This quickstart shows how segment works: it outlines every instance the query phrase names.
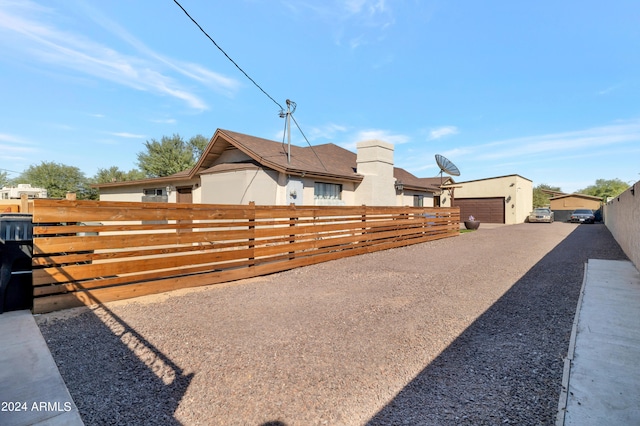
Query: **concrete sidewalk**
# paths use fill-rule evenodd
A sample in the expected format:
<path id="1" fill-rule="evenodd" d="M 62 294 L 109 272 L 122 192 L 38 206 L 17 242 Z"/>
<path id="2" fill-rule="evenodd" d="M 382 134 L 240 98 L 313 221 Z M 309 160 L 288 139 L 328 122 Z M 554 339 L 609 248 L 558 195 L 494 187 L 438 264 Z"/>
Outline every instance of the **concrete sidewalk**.
<path id="1" fill-rule="evenodd" d="M 631 262 L 623 261 L 590 259 L 587 264 L 582 291 L 578 306 L 563 378 L 563 389 L 560 399 L 556 426 L 623 425 L 640 425 L 640 320 L 640 274 Z"/>
<path id="2" fill-rule="evenodd" d="M 83 425 L 77 409 L 61 376 L 45 341 L 30 311 L 24 310 L 4 313 L 0 315 L 0 405 L 0 424 L 4 426 L 49 425 Z"/>

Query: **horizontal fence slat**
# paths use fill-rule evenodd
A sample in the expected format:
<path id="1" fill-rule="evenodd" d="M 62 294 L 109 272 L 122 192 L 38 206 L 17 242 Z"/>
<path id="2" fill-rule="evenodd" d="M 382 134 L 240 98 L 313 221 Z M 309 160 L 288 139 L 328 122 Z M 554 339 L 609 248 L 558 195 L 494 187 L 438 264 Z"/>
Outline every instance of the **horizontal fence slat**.
<path id="1" fill-rule="evenodd" d="M 207 232 L 171 233 L 123 233 L 116 235 L 84 236 L 66 236 L 34 238 L 34 254 L 69 252 L 133 247 L 140 248 L 156 246 L 176 245 L 198 243 L 214 244 L 219 241 L 244 240 L 253 237 L 253 231 L 245 230 L 224 230 Z"/>

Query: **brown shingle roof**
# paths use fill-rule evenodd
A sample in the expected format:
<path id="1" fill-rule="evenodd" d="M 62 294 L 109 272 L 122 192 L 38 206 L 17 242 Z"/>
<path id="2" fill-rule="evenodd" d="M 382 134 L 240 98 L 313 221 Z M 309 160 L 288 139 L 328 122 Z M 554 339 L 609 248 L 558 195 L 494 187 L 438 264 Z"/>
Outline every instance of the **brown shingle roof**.
<path id="1" fill-rule="evenodd" d="M 356 154 L 331 143 L 310 147 L 299 147 L 291 144 L 291 161 L 287 162 L 287 145 L 280 142 L 273 141 L 227 130 L 219 129 L 215 134 L 224 139 L 264 166 L 283 172 L 295 174 L 313 174 L 344 179 L 361 180 L 362 176 L 356 173 L 355 169 L 356 161 Z M 218 138 L 214 135 L 214 143 L 218 143 Z"/>
<path id="2" fill-rule="evenodd" d="M 188 180 L 190 170 L 186 170 L 167 176 L 161 177 L 147 178 L 135 180 L 123 181 L 110 182 L 97 184 L 91 184 L 91 188 L 111 187 L 128 186 L 138 185 L 140 184 L 159 185 L 178 180 Z"/>
<path id="3" fill-rule="evenodd" d="M 425 190 L 431 192 L 440 192 L 439 188 L 431 184 L 424 179 L 431 179 L 429 178 L 419 178 L 412 174 L 401 168 L 396 167 L 394 170 L 394 176 L 398 182 L 401 182 L 406 189 Z M 438 183 L 439 186 L 439 180 Z"/>

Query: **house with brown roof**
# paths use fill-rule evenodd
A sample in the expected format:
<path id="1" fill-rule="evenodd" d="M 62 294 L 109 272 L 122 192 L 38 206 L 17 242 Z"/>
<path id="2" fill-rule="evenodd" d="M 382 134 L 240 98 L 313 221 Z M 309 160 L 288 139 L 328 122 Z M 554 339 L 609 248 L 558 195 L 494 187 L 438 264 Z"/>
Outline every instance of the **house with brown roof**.
<path id="1" fill-rule="evenodd" d="M 113 201 L 183 202 L 215 204 L 247 204 L 252 201 L 260 205 L 329 205 L 434 206 L 441 192 L 439 186 L 440 178 L 418 178 L 405 170 L 394 166 L 393 145 L 383 141 L 375 140 L 359 142 L 355 153 L 331 143 L 310 147 L 288 146 L 282 143 L 218 128 L 194 168 L 170 176 L 132 181 L 114 182 L 94 185 L 100 190 L 100 200 Z"/>

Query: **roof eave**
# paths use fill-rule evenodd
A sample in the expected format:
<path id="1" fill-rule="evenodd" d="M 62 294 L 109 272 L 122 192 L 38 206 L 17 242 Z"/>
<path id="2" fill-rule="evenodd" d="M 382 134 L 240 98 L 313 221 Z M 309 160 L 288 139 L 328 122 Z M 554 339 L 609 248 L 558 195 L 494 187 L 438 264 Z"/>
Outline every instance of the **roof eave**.
<path id="1" fill-rule="evenodd" d="M 150 184 L 167 182 L 178 181 L 183 181 L 194 180 L 187 175 L 183 176 L 169 176 L 153 178 L 125 181 L 110 182 L 97 184 L 91 184 L 90 186 L 97 189 L 104 188 L 126 186 L 130 186 Z"/>
<path id="2" fill-rule="evenodd" d="M 435 193 L 442 192 L 437 189 L 411 185 L 403 184 L 403 188 L 404 190 L 408 190 L 422 192 L 427 192 L 435 194 Z"/>
<path id="3" fill-rule="evenodd" d="M 364 177 L 363 175 L 355 174 L 350 176 L 312 171 L 297 169 L 284 169 L 283 173 L 290 175 L 302 177 L 315 178 L 328 178 L 336 180 L 342 180 L 358 182 L 362 181 Z"/>

